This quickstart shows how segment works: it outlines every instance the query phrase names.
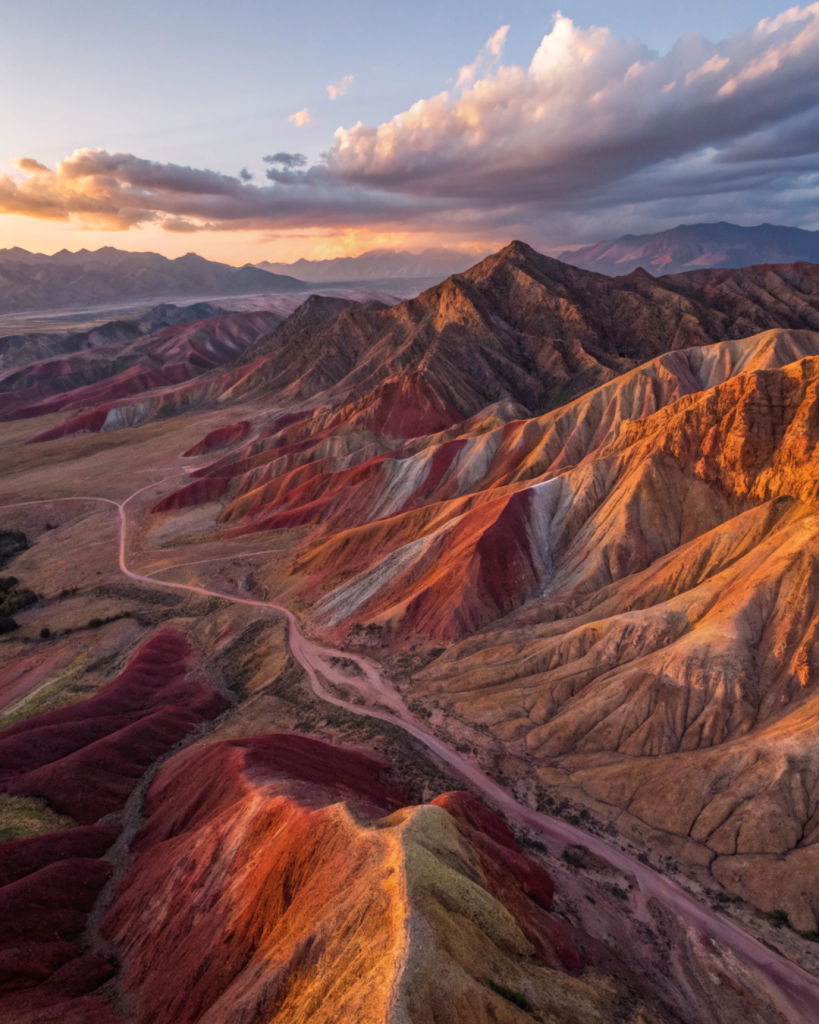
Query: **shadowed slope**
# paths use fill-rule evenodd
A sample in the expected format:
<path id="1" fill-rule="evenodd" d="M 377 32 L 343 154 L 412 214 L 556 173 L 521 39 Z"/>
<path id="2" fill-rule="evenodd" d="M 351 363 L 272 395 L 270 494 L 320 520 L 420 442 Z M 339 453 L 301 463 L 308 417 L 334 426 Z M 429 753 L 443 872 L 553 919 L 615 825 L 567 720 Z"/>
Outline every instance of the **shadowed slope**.
<path id="1" fill-rule="evenodd" d="M 223 374 L 208 388 L 180 393 L 178 382 L 191 374 L 160 380 L 122 379 L 116 392 L 90 392 L 80 398 L 86 404 L 116 402 L 116 415 L 105 420 L 106 430 L 141 421 L 145 416 L 178 412 L 190 405 L 258 398 L 290 406 L 313 402 L 318 410 L 302 436 L 340 427 L 339 415 L 349 428 L 372 430 L 390 440 L 413 437 L 477 415 L 488 406 L 505 403 L 518 406 L 523 416 L 551 410 L 658 354 L 745 335 L 771 328 L 819 327 L 819 279 L 810 264 L 750 268 L 726 278 L 723 271 L 656 280 L 640 270 L 621 278 L 607 278 L 546 257 L 515 241 L 496 254 L 414 298 L 387 309 L 380 303 L 312 296 L 285 321 L 245 352 L 242 371 Z M 132 408 L 136 391 L 170 386 L 168 398 L 154 401 L 146 411 Z M 49 437 L 89 428 L 90 419 L 50 433 Z M 155 370 L 146 351 L 139 364 L 141 371 Z M 27 407 L 46 411 L 52 407 L 27 400 Z"/>
<path id="2" fill-rule="evenodd" d="M 493 402 L 510 399 L 537 413 L 555 407 L 643 361 L 661 353 L 777 327 L 814 327 L 819 325 L 819 279 L 783 268 L 776 287 L 767 278 L 741 295 L 729 295 L 730 289 L 723 281 L 706 291 L 704 283 L 676 279 L 658 282 L 643 272 L 613 279 L 584 271 L 541 255 L 523 243 L 515 242 L 475 266 L 410 300 L 389 309 L 350 305 L 316 329 L 306 314 L 303 327 L 293 318 L 249 356 L 278 350 L 231 394 L 247 394 L 260 387 L 285 396 L 308 398 L 333 386 L 359 400 L 386 378 L 408 367 L 423 374 L 433 392 L 467 418 Z"/>

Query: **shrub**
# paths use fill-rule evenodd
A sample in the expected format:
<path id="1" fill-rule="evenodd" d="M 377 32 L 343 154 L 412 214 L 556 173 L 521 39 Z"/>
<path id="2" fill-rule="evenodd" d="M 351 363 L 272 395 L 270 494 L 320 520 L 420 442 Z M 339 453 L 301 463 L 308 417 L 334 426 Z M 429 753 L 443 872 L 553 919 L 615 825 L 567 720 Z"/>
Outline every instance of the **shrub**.
<path id="1" fill-rule="evenodd" d="M 0 615 L 0 635 L 14 631 L 18 628 L 18 624 L 13 617 L 5 615 Z"/>
<path id="2" fill-rule="evenodd" d="M 88 628 L 92 629 L 96 629 L 101 627 L 104 623 L 103 619 L 98 617 L 94 617 L 89 620 L 88 624 Z"/>
<path id="3" fill-rule="evenodd" d="M 0 530 L 0 568 L 6 565 L 19 553 L 28 549 L 29 545 L 25 534 L 20 531 L 10 530 Z"/>
<path id="4" fill-rule="evenodd" d="M 565 848 L 562 855 L 565 862 L 574 867 L 583 867 L 589 849 L 582 845 L 570 845 Z"/>
<path id="5" fill-rule="evenodd" d="M 774 909 L 768 916 L 771 923 L 774 927 L 779 928 L 790 925 L 788 912 L 781 909 Z"/>
<path id="6" fill-rule="evenodd" d="M 18 611 L 29 607 L 37 602 L 37 595 L 29 589 L 11 589 L 0 597 L 0 614 L 8 615 L 12 615 Z"/>
<path id="7" fill-rule="evenodd" d="M 51 630 L 47 627 L 43 627 L 40 631 L 40 637 L 43 639 L 49 639 L 51 635 Z"/>

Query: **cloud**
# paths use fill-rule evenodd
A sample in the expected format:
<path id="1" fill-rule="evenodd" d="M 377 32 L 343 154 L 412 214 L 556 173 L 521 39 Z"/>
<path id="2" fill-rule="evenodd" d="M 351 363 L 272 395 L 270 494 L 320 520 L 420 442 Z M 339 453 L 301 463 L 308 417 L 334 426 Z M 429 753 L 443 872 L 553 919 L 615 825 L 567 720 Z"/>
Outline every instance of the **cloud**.
<path id="1" fill-rule="evenodd" d="M 146 222 L 156 222 L 170 231 L 213 230 L 235 230 L 312 225 L 342 225 L 410 222 L 418 208 L 417 202 L 397 194 L 371 195 L 368 190 L 352 185 L 337 186 L 330 178 L 310 177 L 308 172 L 287 169 L 267 172 L 281 175 L 287 184 L 256 185 L 218 172 L 150 161 L 128 154 L 81 148 L 56 165 L 56 171 L 46 173 L 27 167 L 21 180 L 0 174 L 0 213 L 13 213 L 54 220 L 74 221 L 86 227 L 123 231 Z M 428 204 L 444 212 L 449 202 Z"/>
<path id="2" fill-rule="evenodd" d="M 757 28 L 714 46 L 695 34 L 682 39 L 662 58 L 637 40 L 619 38 L 606 28 L 581 29 L 559 14 L 526 68 L 500 65 L 454 95 L 446 92 L 419 102 L 376 129 L 361 124 L 338 130 L 328 165 L 341 180 L 418 195 L 455 196 L 479 203 L 519 201 L 542 205 L 595 194 L 657 165 L 709 150 L 716 153 L 739 138 L 819 104 L 819 3 L 762 31 Z M 730 80 L 739 83 L 728 95 L 722 89 Z M 634 200 L 639 202 L 639 189 L 635 184 Z"/>
<path id="3" fill-rule="evenodd" d="M 239 179 L 244 182 L 247 183 L 253 180 L 253 174 L 246 169 L 248 168 L 243 168 L 238 175 Z"/>
<path id="4" fill-rule="evenodd" d="M 460 89 L 473 84 L 480 73 L 484 73 L 496 64 L 502 53 L 510 26 L 506 25 L 500 27 L 489 39 L 472 63 L 460 69 L 455 88 Z"/>
<path id="5" fill-rule="evenodd" d="M 298 153 L 279 152 L 273 155 L 264 156 L 262 161 L 272 164 L 280 164 L 289 169 L 295 169 L 305 167 L 308 161 L 306 155 Z"/>
<path id="6" fill-rule="evenodd" d="M 27 174 L 33 175 L 42 174 L 53 174 L 54 172 L 40 162 L 30 158 L 16 158 L 13 162 L 16 167 Z"/>
<path id="7" fill-rule="evenodd" d="M 313 125 L 314 122 L 307 107 L 306 107 L 289 116 L 288 120 L 289 120 L 299 127 L 307 125 Z"/>
<path id="8" fill-rule="evenodd" d="M 685 78 L 685 84 L 689 86 L 692 82 L 706 74 L 714 74 L 724 69 L 730 62 L 730 57 L 721 58 L 718 54 L 714 54 L 697 69 L 686 73 Z"/>
<path id="9" fill-rule="evenodd" d="M 163 219 L 161 226 L 165 231 L 175 233 L 194 233 L 201 229 L 200 227 L 182 217 L 167 217 Z"/>
<path id="10" fill-rule="evenodd" d="M 353 75 L 345 75 L 338 83 L 327 85 L 327 91 L 331 101 L 335 101 L 338 97 L 346 94 L 349 87 L 355 80 Z"/>
<path id="11" fill-rule="evenodd" d="M 500 28 L 458 76 L 455 88 L 418 101 L 382 125 L 339 128 L 326 155 L 309 167 L 305 154 L 280 152 L 267 157 L 266 182 L 259 185 L 247 179 L 95 149 L 78 150 L 51 170 L 32 158 L 16 161 L 17 172 L 0 177 L 0 211 L 122 229 L 155 220 L 168 230 L 321 229 L 366 226 L 387 230 L 438 232 L 441 237 L 499 239 L 522 234 L 530 240 L 582 240 L 629 230 L 650 230 L 691 219 L 775 220 L 819 227 L 819 74 L 819 2 L 772 17 L 716 46 L 696 34 L 685 36 L 664 56 L 602 27 L 582 28 L 558 14 L 526 67 L 501 63 L 507 28 Z M 290 118 L 298 125 L 312 123 L 307 107 Z"/>

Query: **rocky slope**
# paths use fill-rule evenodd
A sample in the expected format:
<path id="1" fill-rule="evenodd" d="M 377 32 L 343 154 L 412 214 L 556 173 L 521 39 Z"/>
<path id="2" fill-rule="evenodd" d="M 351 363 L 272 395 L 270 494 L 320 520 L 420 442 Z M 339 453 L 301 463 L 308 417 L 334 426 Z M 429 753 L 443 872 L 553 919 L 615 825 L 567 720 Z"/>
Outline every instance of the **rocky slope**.
<path id="1" fill-rule="evenodd" d="M 209 376 L 193 389 L 176 385 L 172 399 L 134 406 L 127 395 L 144 389 L 144 383 L 127 385 L 122 396 L 95 406 L 93 392 L 80 397 L 86 408 L 83 419 L 62 432 L 129 424 L 208 402 L 269 404 L 313 410 L 307 431 L 315 435 L 345 419 L 366 430 L 387 421 L 390 438 L 424 435 L 496 407 L 506 416 L 529 416 L 550 410 L 664 352 L 735 338 L 778 327 L 819 328 L 819 276 L 809 264 L 699 273 L 655 280 L 641 270 L 616 280 L 573 268 L 516 243 L 413 299 L 388 308 L 379 303 L 313 296 L 277 327 L 253 344 L 226 373 Z"/>
<path id="2" fill-rule="evenodd" d="M 705 888 L 782 915 L 801 933 L 819 932 L 817 701 L 817 460 L 819 456 L 819 338 L 817 269 L 806 264 L 699 272 L 656 280 L 641 272 L 614 280 L 566 266 L 515 243 L 467 272 L 397 307 L 313 297 L 229 363 L 164 388 L 90 407 L 36 435 L 24 458 L 58 465 L 68 451 L 128 450 L 128 437 L 108 435 L 112 427 L 146 422 L 134 438 L 163 437 L 162 417 L 196 407 L 203 418 L 178 417 L 164 470 L 141 465 L 139 483 L 178 470 L 182 450 L 191 474 L 149 498 L 138 542 L 166 554 L 178 580 L 210 583 L 292 606 L 313 634 L 348 650 L 366 650 L 385 662 L 413 711 L 533 806 L 561 807 L 566 799 L 638 841 L 647 853 L 684 863 Z M 106 926 L 110 942 L 126 944 L 126 981 L 137 1001 L 162 939 L 128 923 L 144 902 L 139 863 L 150 887 L 168 872 L 167 850 L 174 850 L 227 905 L 245 881 L 221 855 L 251 841 L 221 804 L 198 839 L 199 817 L 139 852 L 132 890 Z M 219 1019 L 221 992 L 262 1005 L 270 998 L 295 1020 L 306 1011 L 321 958 L 298 925 L 267 989 L 251 949 L 237 945 L 234 959 L 213 968 L 226 987 L 201 994 L 202 1019 Z M 377 811 L 349 811 L 357 827 L 343 832 L 347 844 L 381 850 L 377 879 L 384 886 L 406 820 L 379 797 Z M 250 773 L 231 767 L 216 772 L 238 780 L 233 802 L 244 823 L 273 796 L 252 791 Z M 545 1012 L 537 986 L 512 973 L 502 984 Z M 466 1008 L 485 998 L 471 953 L 463 982 Z M 196 958 L 179 935 L 167 949 L 179 952 L 178 975 Z M 383 975 L 403 978 L 397 945 Z M 106 436 L 66 438 L 60 435 L 105 425 Z M 324 845 L 333 829 L 321 814 L 315 821 Z M 632 986 L 609 961 L 596 967 Z M 451 941 L 440 939 L 439 962 L 452 955 Z M 243 761 L 250 747 L 236 747 L 223 756 Z M 201 841 L 206 861 L 184 851 Z"/>
<path id="3" fill-rule="evenodd" d="M 498 401 L 513 401 L 533 414 L 547 411 L 660 353 L 745 336 L 770 327 L 819 327 L 819 269 L 758 268 L 737 279 L 717 276 L 656 281 L 643 271 L 616 280 L 582 271 L 539 254 L 516 241 L 493 256 L 414 299 L 387 309 L 315 298 L 245 357 L 246 361 L 265 356 L 265 362 L 229 393 L 232 398 L 260 393 L 275 394 L 279 400 L 305 400 L 327 391 L 329 400 L 337 401 L 342 395 L 362 401 L 383 381 L 408 373 L 423 375 L 426 387 L 465 418 Z"/>
<path id="4" fill-rule="evenodd" d="M 27 446 L 29 420 L 4 422 L 3 524 L 28 538 L 8 569 L 40 597 L 0 645 L 0 769 L 0 905 L 0 1016 L 13 1022 L 119 1024 L 125 1019 L 370 1020 L 392 1022 L 627 1022 L 637 1024 L 785 1024 L 788 986 L 726 938 L 727 922 L 709 917 L 710 936 L 644 886 L 650 869 L 633 858 L 639 848 L 657 865 L 652 844 L 686 862 L 672 842 L 699 797 L 712 804 L 678 848 L 698 851 L 708 901 L 737 887 L 759 903 L 787 864 L 771 845 L 753 847 L 787 797 L 801 814 L 795 765 L 805 788 L 811 783 L 810 722 L 753 750 L 754 728 L 681 742 L 668 753 L 623 754 L 604 736 L 563 756 L 526 742 L 549 717 L 530 697 L 571 712 L 568 688 L 597 699 L 605 680 L 594 667 L 626 668 L 633 647 L 681 625 L 683 616 L 618 590 L 646 579 L 628 566 L 643 557 L 657 574 L 722 524 L 761 514 L 745 545 L 793 527 L 798 500 L 756 497 L 759 452 L 725 442 L 743 469 L 722 486 L 682 448 L 658 452 L 677 491 L 629 491 L 658 442 L 655 418 L 681 410 L 698 439 L 714 402 L 730 438 L 730 411 L 713 396 L 755 378 L 788 377 L 774 438 L 787 435 L 813 379 L 794 370 L 816 359 L 816 338 L 807 332 L 774 332 L 752 339 L 668 353 L 560 409 L 520 421 L 509 403 L 421 438 L 393 438 L 394 418 L 368 417 L 367 405 L 311 434 L 309 409 L 220 408 L 112 433 L 78 435 Z M 576 821 L 599 833 L 606 808 L 640 845 L 629 858 L 578 832 L 511 833 L 393 724 L 358 714 L 396 696 L 349 656 L 358 644 L 386 662 L 417 718 L 532 805 L 562 813 L 569 793 Z M 182 508 L 178 490 L 165 512 L 149 512 L 178 479 L 182 450 L 202 468 L 192 487 L 232 489 L 245 473 L 268 472 L 271 490 L 293 484 L 277 514 L 305 517 L 295 532 L 235 505 L 226 523 L 214 521 L 238 495 Z M 315 665 L 330 692 L 322 698 L 291 658 L 322 650 L 303 635 L 288 652 L 283 625 L 250 598 L 294 605 L 305 630 L 343 638 L 346 650 L 325 650 Z M 703 593 L 687 612 L 707 658 L 718 658 L 721 630 L 752 628 L 765 607 L 709 625 Z M 432 530 L 445 549 L 439 588 L 423 582 L 436 566 L 419 560 L 419 576 L 373 567 L 422 547 Z M 635 716 L 662 700 L 683 720 L 669 677 L 632 684 Z M 77 496 L 77 492 L 128 502 L 126 540 L 120 549 L 118 508 L 88 499 L 19 506 L 16 502 Z M 810 967 L 810 943 L 769 927 L 763 937 Z M 590 474 L 572 502 L 543 500 L 543 487 Z M 771 697 L 757 715 L 765 723 L 781 695 L 800 707 L 796 685 L 763 681 Z M 655 584 L 684 590 L 692 572 L 720 583 L 696 560 Z M 715 757 L 686 765 L 686 793 L 669 787 L 669 758 Z M 684 498 L 677 536 L 660 512 L 676 493 Z M 162 589 L 163 579 L 211 589 L 239 600 Z M 573 676 L 537 681 L 562 658 Z M 340 588 L 359 588 L 365 600 L 344 606 Z M 416 608 L 401 600 L 416 586 L 426 595 Z M 746 814 L 750 787 L 767 798 Z M 762 405 L 757 395 L 742 406 L 745 419 Z M 616 689 L 601 704 L 614 720 Z M 595 650 L 596 621 L 609 632 Z M 119 553 L 136 576 L 123 580 Z M 583 551 L 585 521 L 595 530 Z"/>

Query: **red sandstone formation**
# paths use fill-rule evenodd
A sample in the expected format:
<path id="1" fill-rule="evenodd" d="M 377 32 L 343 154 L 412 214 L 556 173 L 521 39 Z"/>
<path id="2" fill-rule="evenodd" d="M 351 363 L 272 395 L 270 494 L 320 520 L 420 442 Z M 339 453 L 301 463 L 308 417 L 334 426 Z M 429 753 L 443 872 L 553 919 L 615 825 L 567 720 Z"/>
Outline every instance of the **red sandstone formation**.
<path id="1" fill-rule="evenodd" d="M 82 430 L 100 430 L 112 405 L 118 404 L 127 406 L 141 396 L 177 386 L 232 363 L 281 319 L 277 314 L 260 312 L 224 314 L 199 321 L 163 327 L 151 334 L 126 343 L 120 342 L 73 353 L 60 360 L 48 360 L 15 368 L 0 375 L 0 419 L 31 418 L 60 411 L 86 410 L 83 416 L 75 417 L 60 428 L 39 435 L 34 440 L 49 440 Z M 217 393 L 233 383 L 229 380 L 219 383 Z"/>
<path id="2" fill-rule="evenodd" d="M 86 925 L 86 918 L 112 872 L 111 864 L 101 858 L 120 833 L 119 825 L 93 823 L 121 806 L 147 767 L 200 722 L 213 717 L 227 704 L 205 684 L 188 676 L 192 651 L 180 634 L 164 630 L 142 646 L 115 680 L 84 702 L 26 719 L 0 732 L 0 786 L 6 793 L 47 798 L 51 806 L 81 823 L 78 827 L 0 845 L 0 1017 L 17 1022 L 60 1021 L 112 1024 L 121 1018 L 104 1000 L 90 994 L 115 973 L 115 966 L 105 957 L 80 953 L 76 943 Z"/>
<path id="3" fill-rule="evenodd" d="M 251 423 L 247 420 L 217 428 L 210 432 L 198 443 L 183 453 L 183 457 L 190 458 L 215 451 L 234 443 L 244 440 L 251 428 Z"/>
<path id="4" fill-rule="evenodd" d="M 555 884 L 546 872 L 525 855 L 504 823 L 467 793 L 450 793 L 426 807 L 407 807 L 399 789 L 386 777 L 387 764 L 301 736 L 266 736 L 189 749 L 166 764 L 152 786 L 146 804 L 147 822 L 135 846 L 138 856 L 101 928 L 122 954 L 126 966 L 120 983 L 128 994 L 137 1024 L 215 1022 L 234 1017 L 250 1023 L 395 1019 L 400 1007 L 418 1024 L 444 1019 L 513 1024 L 520 1012 L 498 993 L 497 984 L 525 993 L 534 1008 L 550 1009 L 554 1021 L 580 1023 L 580 1013 L 605 1013 L 620 984 L 609 977 L 598 994 L 571 977 L 591 958 L 602 956 L 608 971 L 615 962 L 597 943 L 550 914 Z M 450 971 L 450 990 L 442 993 L 437 981 Z"/>
<path id="5" fill-rule="evenodd" d="M 33 440 L 132 424 L 217 402 L 259 401 L 259 414 L 212 431 L 185 455 L 219 454 L 150 510 L 183 521 L 187 509 L 211 504 L 214 539 L 300 527 L 288 579 L 312 630 L 344 645 L 366 640 L 425 668 L 401 680 L 416 701 L 427 702 L 481 747 L 525 765 L 527 785 L 564 785 L 631 828 L 767 910 L 785 909 L 799 930 L 814 931 L 819 920 L 818 633 L 819 334 L 767 328 L 816 326 L 819 288 L 814 271 L 801 265 L 653 279 L 639 272 L 614 280 L 566 267 L 516 243 L 476 267 L 395 308 L 314 297 L 226 368 L 224 351 L 205 369 L 194 326 L 155 342 L 169 373 L 185 361 L 179 381 L 144 393 L 149 360 L 56 394 L 42 383 L 68 377 L 73 363 L 38 370 L 39 410 L 106 401 Z M 298 736 L 266 736 L 189 748 L 164 765 L 148 794 L 145 823 L 103 931 L 122 956 L 121 984 L 139 1021 L 385 1020 L 389 1013 L 423 1024 L 452 1019 L 513 1024 L 522 1013 L 487 978 L 554 1021 L 613 1020 L 623 987 L 638 991 L 614 956 L 553 912 L 554 884 L 499 820 L 464 793 L 409 808 L 383 763 Z M 75 946 L 89 908 L 108 875 L 100 817 L 118 811 L 147 767 L 225 705 L 213 689 L 189 676 L 190 650 L 180 637 L 161 632 L 92 700 L 25 721 L 0 733 L 0 790 L 45 798 L 81 826 L 0 856 L 0 905 L 10 912 L 9 944 L 28 942 L 29 959 L 7 961 L 34 987 L 8 1012 L 107 1020 L 114 1011 L 89 994 L 113 967 Z M 24 928 L 11 912 L 25 900 L 41 908 Z M 652 1007 L 629 1020 L 673 1020 L 640 989 Z M 159 534 L 174 522 L 150 519 Z"/>
<path id="6" fill-rule="evenodd" d="M 214 717 L 227 706 L 223 698 L 204 683 L 188 675 L 191 651 L 183 637 L 171 631 L 159 632 L 140 648 L 117 678 L 89 700 L 27 719 L 0 731 L 0 789 L 9 793 L 46 798 L 57 811 L 68 815 L 82 824 L 90 824 L 121 806 L 145 769 L 200 722 Z"/>
<path id="7" fill-rule="evenodd" d="M 72 434 L 88 432 L 95 433 L 100 431 L 104 427 L 110 410 L 109 406 L 102 406 L 81 414 L 55 427 L 34 436 L 30 439 L 30 443 L 35 443 L 58 439 Z"/>

